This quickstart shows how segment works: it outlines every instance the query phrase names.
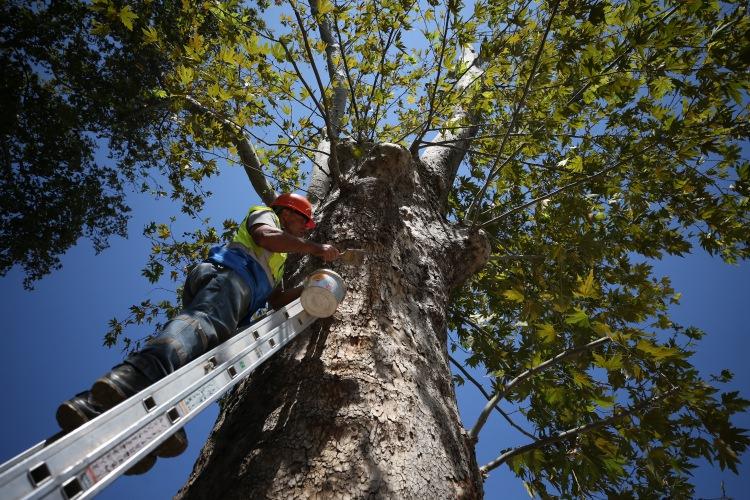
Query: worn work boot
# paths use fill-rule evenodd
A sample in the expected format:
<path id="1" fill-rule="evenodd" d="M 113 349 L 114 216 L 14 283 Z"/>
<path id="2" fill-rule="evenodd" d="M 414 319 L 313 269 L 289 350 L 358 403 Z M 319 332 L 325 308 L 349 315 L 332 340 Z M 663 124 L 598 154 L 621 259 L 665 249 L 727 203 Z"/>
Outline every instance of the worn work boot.
<path id="1" fill-rule="evenodd" d="M 79 427 L 90 420 L 94 419 L 102 413 L 103 409 L 93 398 L 90 391 L 85 391 L 64 402 L 58 408 L 56 414 L 56 419 L 61 429 L 67 433 Z"/>
<path id="2" fill-rule="evenodd" d="M 109 409 L 151 385 L 151 381 L 134 367 L 128 364 L 122 364 L 116 366 L 108 373 L 97 380 L 93 385 L 91 390 L 94 400 L 98 403 L 105 409 Z"/>
<path id="3" fill-rule="evenodd" d="M 150 470 L 154 465 L 157 459 L 157 457 L 152 454 L 149 454 L 127 470 L 124 474 L 127 475 L 138 475 L 143 474 Z"/>
<path id="4" fill-rule="evenodd" d="M 67 433 L 72 431 L 100 415 L 104 410 L 94 399 L 90 391 L 85 391 L 64 402 L 58 408 L 56 414 L 56 420 L 63 431 Z M 126 471 L 124 475 L 135 475 L 144 474 L 154 466 L 157 458 L 154 454 L 149 454 Z"/>
<path id="5" fill-rule="evenodd" d="M 166 458 L 176 457 L 181 454 L 187 449 L 188 443 L 188 439 L 185 430 L 181 428 L 168 438 L 158 447 L 152 453 L 159 457 Z"/>
<path id="6" fill-rule="evenodd" d="M 181 454 L 186 450 L 188 443 L 187 435 L 184 429 L 179 429 L 176 433 L 169 437 L 158 447 L 150 454 L 126 471 L 124 475 L 138 475 L 143 474 L 150 470 L 154 465 L 158 457 L 167 458 L 175 457 Z"/>

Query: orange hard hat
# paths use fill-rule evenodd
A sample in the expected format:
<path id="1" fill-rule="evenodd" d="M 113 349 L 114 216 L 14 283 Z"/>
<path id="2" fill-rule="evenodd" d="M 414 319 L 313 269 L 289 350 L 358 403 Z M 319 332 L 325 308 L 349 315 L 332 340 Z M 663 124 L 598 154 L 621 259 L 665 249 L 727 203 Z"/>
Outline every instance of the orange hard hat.
<path id="1" fill-rule="evenodd" d="M 316 225 L 312 217 L 312 205 L 308 199 L 301 195 L 293 193 L 283 193 L 276 198 L 271 205 L 273 207 L 282 207 L 290 209 L 306 217 L 307 221 L 305 225 L 306 229 L 313 229 Z"/>

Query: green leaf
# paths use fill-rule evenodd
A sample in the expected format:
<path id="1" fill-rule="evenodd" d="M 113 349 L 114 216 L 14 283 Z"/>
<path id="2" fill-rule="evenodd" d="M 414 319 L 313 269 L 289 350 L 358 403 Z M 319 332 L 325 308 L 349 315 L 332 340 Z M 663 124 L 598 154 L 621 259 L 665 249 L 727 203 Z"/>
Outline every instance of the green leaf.
<path id="1" fill-rule="evenodd" d="M 594 441 L 595 446 L 605 453 L 605 455 L 610 456 L 615 456 L 617 452 L 617 445 L 610 440 L 606 439 L 602 437 L 597 437 Z"/>
<path id="2" fill-rule="evenodd" d="M 166 224 L 159 224 L 157 227 L 157 233 L 159 238 L 164 239 L 168 238 L 171 236 L 171 232 L 169 228 Z"/>
<path id="3" fill-rule="evenodd" d="M 597 365 L 609 371 L 616 370 L 620 370 L 623 366 L 622 354 L 616 354 L 610 357 L 606 357 L 595 353 L 592 354 L 594 360 Z"/>
<path id="4" fill-rule="evenodd" d="M 507 290 L 503 292 L 503 296 L 507 299 L 514 302 L 523 302 L 525 298 L 522 292 L 512 289 L 511 290 Z"/>
<path id="5" fill-rule="evenodd" d="M 564 402 L 566 393 L 564 389 L 560 387 L 549 387 L 544 390 L 544 397 L 546 402 L 550 405 L 556 405 Z"/>
<path id="6" fill-rule="evenodd" d="M 602 337 L 612 337 L 614 334 L 609 325 L 605 323 L 598 321 L 594 321 L 591 325 L 592 329 L 598 334 Z"/>
<path id="7" fill-rule="evenodd" d="M 581 388 L 589 388 L 593 386 L 593 384 L 589 376 L 584 373 L 577 370 L 572 370 L 571 373 L 575 385 Z"/>
<path id="8" fill-rule="evenodd" d="M 592 268 L 585 279 L 579 277 L 578 280 L 580 284 L 575 295 L 579 297 L 590 298 L 597 298 L 599 295 L 598 287 L 594 279 L 593 270 Z"/>
<path id="9" fill-rule="evenodd" d="M 609 408 L 613 406 L 614 404 L 614 398 L 612 397 L 606 397 L 596 398 L 596 397 L 592 399 L 593 403 L 602 408 Z"/>
<path id="10" fill-rule="evenodd" d="M 574 173 L 579 173 L 583 172 L 583 159 L 579 156 L 574 156 L 566 165 L 567 169 Z"/>
<path id="11" fill-rule="evenodd" d="M 318 13 L 320 16 L 324 16 L 328 14 L 334 10 L 334 4 L 329 0 L 318 0 Z"/>
<path id="12" fill-rule="evenodd" d="M 549 323 L 540 324 L 536 332 L 541 339 L 545 343 L 553 343 L 556 337 L 556 333 L 553 325 Z"/>
<path id="13" fill-rule="evenodd" d="M 271 54 L 277 61 L 281 62 L 285 61 L 287 57 L 284 48 L 281 43 L 274 43 L 271 47 Z"/>
<path id="14" fill-rule="evenodd" d="M 589 319 L 587 314 L 583 310 L 576 309 L 572 314 L 566 315 L 565 319 L 565 323 L 582 327 L 589 327 L 590 325 Z"/>
<path id="15" fill-rule="evenodd" d="M 150 26 L 142 28 L 142 32 L 144 37 L 144 42 L 148 44 L 157 43 L 159 39 L 159 36 L 157 31 L 153 26 Z"/>
<path id="16" fill-rule="evenodd" d="M 195 74 L 192 68 L 187 67 L 183 66 L 178 66 L 177 71 L 178 79 L 183 86 L 188 86 L 194 79 Z"/>
<path id="17" fill-rule="evenodd" d="M 673 89 L 673 85 L 671 79 L 664 76 L 656 78 L 651 84 L 651 89 L 653 99 L 660 99 L 668 92 Z"/>
<path id="18" fill-rule="evenodd" d="M 636 348 L 650 355 L 657 360 L 661 360 L 679 355 L 679 349 L 674 348 L 659 346 L 645 339 L 637 341 Z"/>
<path id="19" fill-rule="evenodd" d="M 119 17 L 122 23 L 127 29 L 132 31 L 133 27 L 133 21 L 139 17 L 135 14 L 130 6 L 126 6 L 121 9 L 119 13 Z"/>

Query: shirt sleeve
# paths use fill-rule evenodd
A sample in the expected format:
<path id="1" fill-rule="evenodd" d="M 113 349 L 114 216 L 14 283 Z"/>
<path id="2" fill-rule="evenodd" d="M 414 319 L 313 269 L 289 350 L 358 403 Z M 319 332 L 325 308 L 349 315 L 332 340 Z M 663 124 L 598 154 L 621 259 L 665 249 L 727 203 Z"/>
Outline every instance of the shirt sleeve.
<path id="1" fill-rule="evenodd" d="M 257 211 L 253 213 L 248 216 L 246 225 L 249 232 L 250 232 L 253 226 L 261 224 L 262 225 L 268 225 L 275 228 L 280 229 L 276 223 L 276 219 L 273 213 L 264 209 L 263 211 Z"/>

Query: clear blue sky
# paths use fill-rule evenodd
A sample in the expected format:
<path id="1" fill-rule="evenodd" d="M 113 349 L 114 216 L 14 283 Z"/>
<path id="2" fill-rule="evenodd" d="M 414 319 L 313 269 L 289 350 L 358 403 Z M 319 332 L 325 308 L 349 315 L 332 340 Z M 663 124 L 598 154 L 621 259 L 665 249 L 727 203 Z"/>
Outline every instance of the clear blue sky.
<path id="1" fill-rule="evenodd" d="M 4 461 L 57 431 L 54 413 L 59 402 L 88 387 L 93 381 L 121 359 L 121 350 L 102 347 L 102 340 L 109 318 L 126 316 L 128 306 L 147 297 L 169 296 L 174 291 L 154 289 L 140 275 L 149 246 L 140 236 L 142 227 L 153 218 L 163 222 L 175 211 L 168 200 L 158 202 L 135 195 L 132 201 L 134 210 L 129 239 L 114 240 L 110 249 L 95 257 L 89 242 L 83 241 L 64 256 L 62 269 L 38 283 L 32 292 L 21 289 L 21 273 L 15 271 L 0 280 L 0 317 L 4 318 L 3 331 L 5 342 L 0 372 L 5 387 L 0 438 L 0 461 Z M 657 273 L 672 275 L 674 288 L 683 293 L 681 305 L 673 309 L 673 317 L 677 322 L 698 326 L 709 333 L 701 343 L 695 360 L 705 376 L 729 367 L 737 376 L 731 386 L 750 398 L 750 364 L 746 358 L 750 348 L 750 309 L 747 304 L 750 288 L 750 265 L 729 266 L 700 253 L 684 258 L 669 258 L 657 264 Z M 185 481 L 218 413 L 217 406 L 213 405 L 187 426 L 190 442 L 189 450 L 177 459 L 161 459 L 148 475 L 120 478 L 98 497 L 104 499 L 161 499 L 171 497 Z M 227 169 L 210 187 L 217 194 L 207 205 L 205 213 L 217 222 L 226 218 L 241 219 L 249 205 L 259 201 L 251 192 L 243 171 L 236 167 Z M 750 474 L 750 464 L 741 465 L 740 477 L 703 464 L 696 472 L 697 497 L 714 498 L 720 495 L 720 482 L 725 481 L 727 494 L 735 498 L 743 497 L 743 476 Z M 480 436 L 478 459 L 480 465 L 496 456 L 502 448 L 526 442 L 524 437 L 508 430 L 504 421 L 494 414 Z M 504 467 L 491 473 L 485 487 L 486 499 L 529 498 L 519 481 Z M 460 407 L 467 427 L 473 424 L 484 402 L 483 397 L 468 383 L 458 390 Z M 750 427 L 750 415 L 745 414 L 736 422 L 743 427 Z M 146 327 L 139 333 L 151 333 Z"/>

